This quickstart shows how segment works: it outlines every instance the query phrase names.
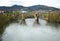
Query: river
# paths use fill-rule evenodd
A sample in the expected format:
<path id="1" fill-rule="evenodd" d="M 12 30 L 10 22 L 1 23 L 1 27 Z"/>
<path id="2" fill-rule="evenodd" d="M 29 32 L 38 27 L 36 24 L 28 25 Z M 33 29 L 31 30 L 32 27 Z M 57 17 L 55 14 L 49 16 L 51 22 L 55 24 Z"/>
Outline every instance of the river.
<path id="1" fill-rule="evenodd" d="M 12 23 L 7 26 L 4 32 L 2 37 L 2 41 L 60 41 L 60 26 L 56 24 L 55 25 L 53 24 L 48 24 L 45 20 L 39 19 L 39 23 L 41 24 L 37 25 L 34 25 L 34 19 L 26 19 L 26 25 L 20 25 L 20 23 Z"/>

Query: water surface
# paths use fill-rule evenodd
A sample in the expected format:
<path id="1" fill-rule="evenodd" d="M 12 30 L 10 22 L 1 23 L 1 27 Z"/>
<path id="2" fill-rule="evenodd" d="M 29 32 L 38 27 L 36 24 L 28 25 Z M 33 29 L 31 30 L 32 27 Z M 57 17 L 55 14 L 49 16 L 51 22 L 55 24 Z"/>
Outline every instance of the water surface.
<path id="1" fill-rule="evenodd" d="M 3 34 L 2 39 L 4 41 L 60 41 L 60 26 L 55 24 L 55 25 L 50 24 L 50 26 L 45 20 L 39 19 L 40 24 L 38 25 L 34 25 L 34 19 L 26 19 L 26 25 L 20 25 L 20 23 L 13 23 L 6 27 L 6 28 Z"/>

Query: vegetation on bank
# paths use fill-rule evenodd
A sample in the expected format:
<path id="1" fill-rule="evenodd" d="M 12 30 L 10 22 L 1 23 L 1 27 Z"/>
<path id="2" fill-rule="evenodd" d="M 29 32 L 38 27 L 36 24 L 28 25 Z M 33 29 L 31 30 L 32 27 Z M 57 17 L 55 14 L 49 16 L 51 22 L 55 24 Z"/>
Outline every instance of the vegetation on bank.
<path id="1" fill-rule="evenodd" d="M 7 16 L 7 14 L 0 14 L 0 33 L 1 35 L 4 30 L 6 25 L 7 25 L 12 22 L 13 22 L 14 18 L 11 16 Z"/>
<path id="2" fill-rule="evenodd" d="M 0 14 L 0 33 L 1 35 L 4 29 L 4 25 L 5 26 L 14 21 L 15 21 L 16 17 L 17 19 L 21 19 L 21 13 L 17 12 L 18 11 L 14 12 L 10 11 L 11 12 L 5 12 L 7 13 Z M 60 23 L 60 12 L 54 11 L 50 11 L 52 12 L 49 12 L 45 14 L 38 13 L 40 14 L 37 13 L 39 17 L 42 17 L 42 15 L 44 19 L 49 22 L 56 23 Z M 34 14 L 36 13 L 30 12 L 26 13 L 24 13 L 24 17 L 26 18 L 30 18 L 34 17 Z"/>
<path id="3" fill-rule="evenodd" d="M 45 14 L 41 15 L 43 16 L 44 16 L 44 17 L 47 22 L 56 23 L 60 23 L 60 12 L 54 11 L 50 11 L 52 12 L 49 12 Z"/>

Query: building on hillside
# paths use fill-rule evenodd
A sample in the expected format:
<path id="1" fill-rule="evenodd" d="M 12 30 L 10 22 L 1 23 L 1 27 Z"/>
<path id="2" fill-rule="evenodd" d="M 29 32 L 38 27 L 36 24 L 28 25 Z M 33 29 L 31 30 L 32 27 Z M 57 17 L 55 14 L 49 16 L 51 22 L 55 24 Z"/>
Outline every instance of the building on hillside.
<path id="1" fill-rule="evenodd" d="M 0 13 L 4 13 L 5 11 L 4 10 L 0 10 Z"/>

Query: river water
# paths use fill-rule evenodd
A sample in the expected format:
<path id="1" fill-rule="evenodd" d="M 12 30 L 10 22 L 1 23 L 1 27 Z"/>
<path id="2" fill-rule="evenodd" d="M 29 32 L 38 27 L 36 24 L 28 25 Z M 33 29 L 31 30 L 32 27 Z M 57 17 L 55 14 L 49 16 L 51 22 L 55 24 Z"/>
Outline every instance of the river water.
<path id="1" fill-rule="evenodd" d="M 45 20 L 39 19 L 40 24 L 38 25 L 34 25 L 34 19 L 26 19 L 26 25 L 22 25 L 19 23 L 12 23 L 6 27 L 5 31 L 4 32 L 2 37 L 2 41 L 60 41 L 60 26 L 56 24 L 55 25 L 53 24 L 48 24 Z"/>

